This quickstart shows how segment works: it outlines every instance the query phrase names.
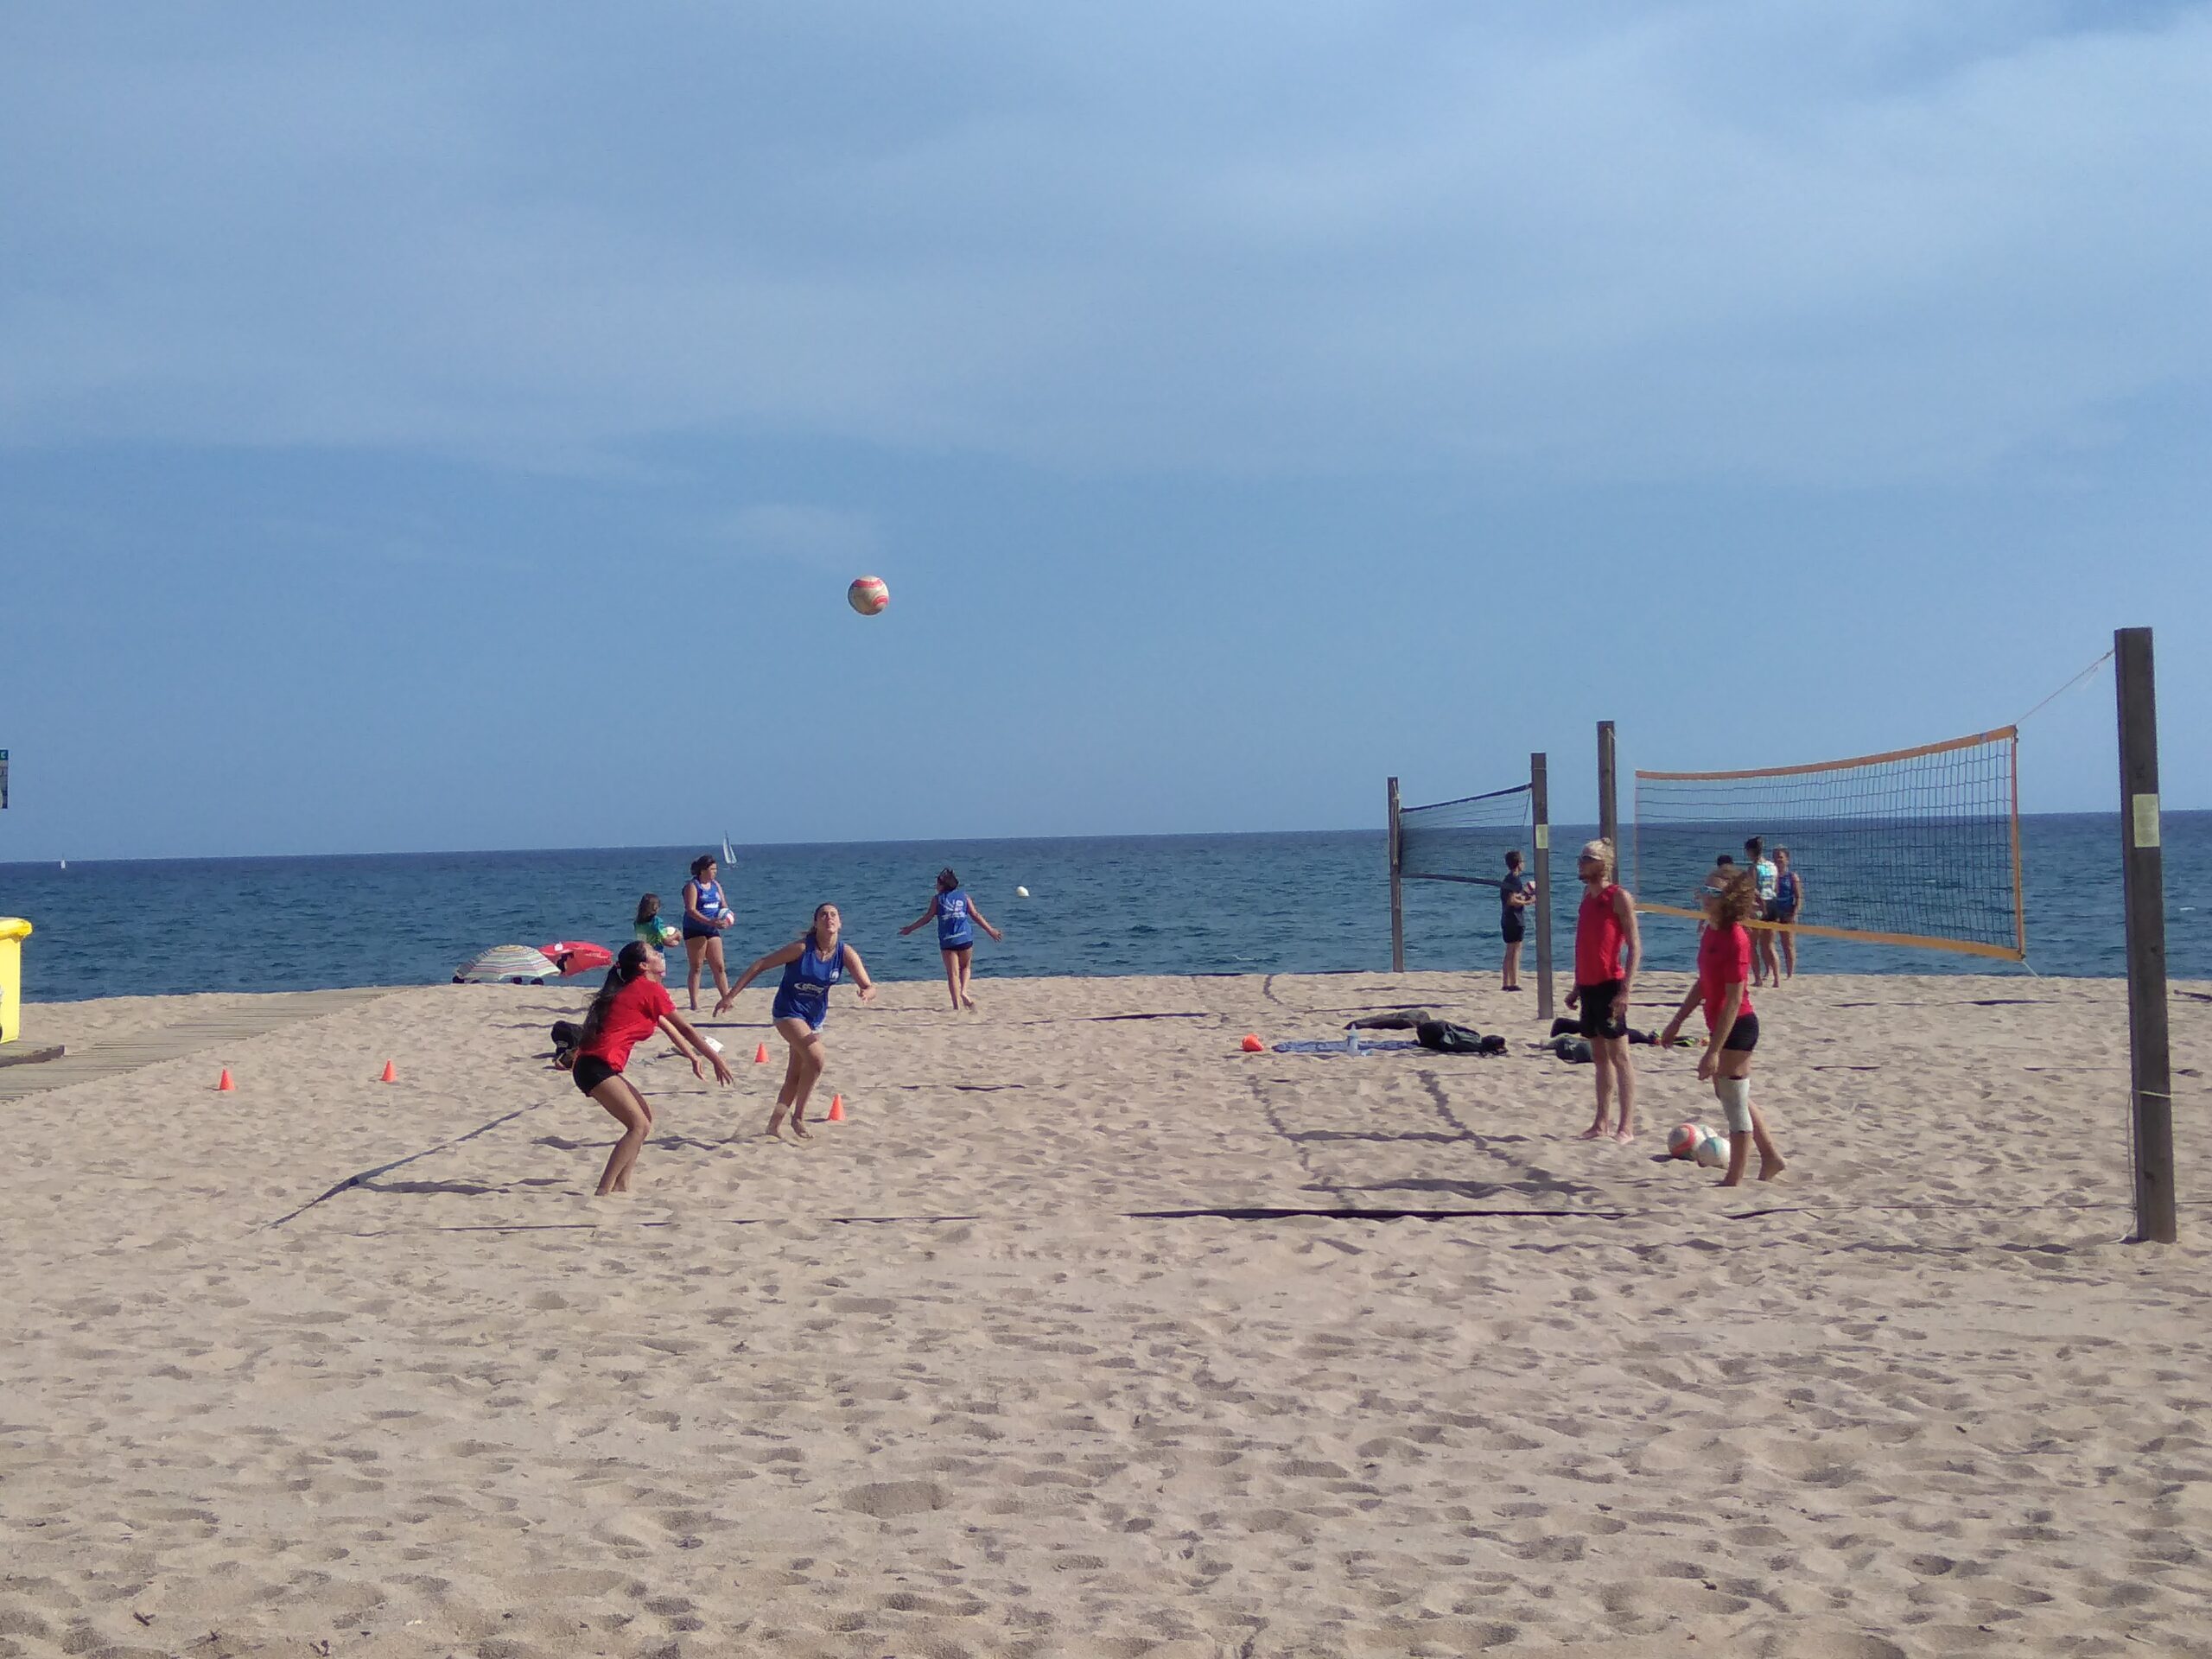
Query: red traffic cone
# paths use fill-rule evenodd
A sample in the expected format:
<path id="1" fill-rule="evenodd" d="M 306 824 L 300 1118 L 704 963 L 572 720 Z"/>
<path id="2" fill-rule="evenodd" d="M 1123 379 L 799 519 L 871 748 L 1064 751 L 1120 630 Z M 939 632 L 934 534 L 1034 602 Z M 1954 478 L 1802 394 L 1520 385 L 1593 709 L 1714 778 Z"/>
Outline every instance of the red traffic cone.
<path id="1" fill-rule="evenodd" d="M 1243 1052 L 1256 1053 L 1263 1052 L 1265 1046 L 1262 1039 L 1255 1033 L 1248 1033 L 1242 1040 L 1241 1047 Z"/>
<path id="2" fill-rule="evenodd" d="M 385 1084 L 395 1084 L 397 1080 L 394 1062 L 387 1059 L 379 1080 Z"/>
<path id="3" fill-rule="evenodd" d="M 218 1092 L 235 1091 L 236 1086 L 227 1068 L 223 1068 L 216 1088 Z"/>
<path id="4" fill-rule="evenodd" d="M 767 1063 L 768 1055 L 764 1041 L 757 1045 L 754 1061 L 756 1065 Z"/>
<path id="5" fill-rule="evenodd" d="M 833 1099 L 826 1116 L 825 1121 L 830 1122 L 842 1122 L 847 1120 L 843 1105 L 842 1093 L 833 1094 Z"/>

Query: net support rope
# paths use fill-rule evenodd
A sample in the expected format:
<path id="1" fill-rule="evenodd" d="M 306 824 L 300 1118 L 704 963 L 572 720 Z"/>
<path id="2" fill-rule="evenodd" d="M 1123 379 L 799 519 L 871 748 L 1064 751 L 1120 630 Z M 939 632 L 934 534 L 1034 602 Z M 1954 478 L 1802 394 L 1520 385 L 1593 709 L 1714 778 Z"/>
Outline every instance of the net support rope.
<path id="1" fill-rule="evenodd" d="M 1640 910 L 1700 918 L 1700 895 L 1721 853 L 1740 860 L 1746 838 L 1762 836 L 1768 857 L 1785 848 L 1805 893 L 1797 933 L 1954 951 L 2012 961 L 2024 960 L 2026 944 L 2018 803 L 2018 728 L 2013 726 L 1917 747 L 1805 766 L 1727 772 L 1636 772 L 1634 877 Z"/>

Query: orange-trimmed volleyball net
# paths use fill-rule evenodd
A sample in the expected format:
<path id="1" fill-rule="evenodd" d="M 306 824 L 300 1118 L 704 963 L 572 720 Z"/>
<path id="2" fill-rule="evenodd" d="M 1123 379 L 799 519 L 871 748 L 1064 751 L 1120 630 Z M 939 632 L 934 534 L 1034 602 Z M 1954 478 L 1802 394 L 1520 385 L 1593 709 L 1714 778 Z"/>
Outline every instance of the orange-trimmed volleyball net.
<path id="1" fill-rule="evenodd" d="M 1746 838 L 1761 836 L 1768 857 L 1785 847 L 1805 893 L 1797 933 L 2020 960 L 2026 946 L 2017 791 L 2018 728 L 2009 728 L 1916 747 L 1812 765 L 1726 772 L 1636 772 L 1633 882 L 1639 909 L 1670 916 L 1699 918 L 1698 897 L 1721 853 L 1743 864 Z"/>

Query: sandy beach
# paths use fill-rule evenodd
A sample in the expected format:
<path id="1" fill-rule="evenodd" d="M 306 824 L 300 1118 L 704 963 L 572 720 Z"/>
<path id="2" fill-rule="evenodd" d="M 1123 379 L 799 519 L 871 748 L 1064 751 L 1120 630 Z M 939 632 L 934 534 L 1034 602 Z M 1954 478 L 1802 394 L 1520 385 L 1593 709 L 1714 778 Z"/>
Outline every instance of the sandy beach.
<path id="1" fill-rule="evenodd" d="M 247 1031 L 279 998 L 144 998 L 26 1007 L 24 1044 L 172 1055 L 3 1102 L 13 1157 L 0 1228 L 0 1655 L 460 1655 L 1359 1656 L 1573 1650 L 1607 1655 L 2212 1654 L 2212 1294 L 2205 1243 L 2212 986 L 2176 986 L 2173 1010 L 2183 1245 L 2130 1247 L 2123 988 L 2094 980 L 1819 977 L 1761 994 L 1758 1096 L 1792 1163 L 1789 1181 L 1732 1190 L 1662 1154 L 1669 1125 L 1718 1116 L 1688 1053 L 1637 1050 L 1645 1132 L 1633 1146 L 1583 1142 L 1592 1074 L 1536 1050 L 1533 995 L 1508 998 L 1487 975 L 981 981 L 982 1013 L 955 1017 L 939 984 L 888 984 L 875 1007 L 836 1000 L 828 1078 L 850 1114 L 802 1149 L 761 1138 L 779 1064 L 753 1066 L 767 991 L 709 1027 L 739 1065 L 721 1090 L 655 1044 L 631 1069 L 661 1114 L 628 1200 L 589 1198 L 613 1125 L 546 1063 L 550 1021 L 581 1009 L 582 987 L 406 989 Z M 1238 1038 L 1332 1038 L 1354 1015 L 1415 1002 L 1513 1041 L 1508 1056 L 1240 1054 Z M 1656 975 L 1634 1021 L 1656 1026 L 1684 982 Z M 1418 1220 L 1249 1211 L 1479 1211 Z"/>

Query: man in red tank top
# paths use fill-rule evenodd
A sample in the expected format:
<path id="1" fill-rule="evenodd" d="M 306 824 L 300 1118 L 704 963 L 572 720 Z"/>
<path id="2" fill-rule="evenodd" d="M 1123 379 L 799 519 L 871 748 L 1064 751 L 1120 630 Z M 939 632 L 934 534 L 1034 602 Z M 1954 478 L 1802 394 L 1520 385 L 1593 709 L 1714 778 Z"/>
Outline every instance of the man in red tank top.
<path id="1" fill-rule="evenodd" d="M 1575 954 L 1575 986 L 1566 999 L 1568 1007 L 1580 1007 L 1581 1032 L 1590 1043 L 1595 1075 L 1596 1116 L 1580 1138 L 1592 1141 L 1610 1135 L 1621 1144 L 1631 1141 L 1635 1135 L 1634 1081 L 1630 1062 L 1626 1014 L 1642 951 L 1632 895 L 1614 881 L 1614 849 L 1610 842 L 1599 839 L 1587 843 L 1578 858 L 1578 874 L 1586 889 L 1578 913 Z M 1617 1090 L 1619 1102 L 1618 1128 L 1611 1122 L 1611 1102 Z"/>

